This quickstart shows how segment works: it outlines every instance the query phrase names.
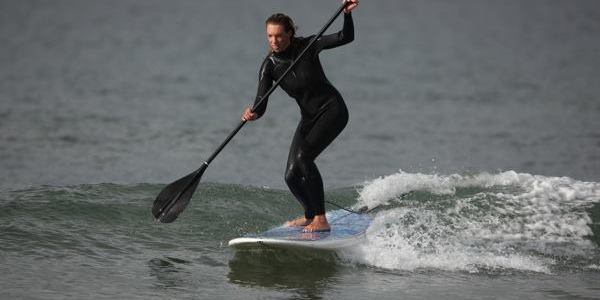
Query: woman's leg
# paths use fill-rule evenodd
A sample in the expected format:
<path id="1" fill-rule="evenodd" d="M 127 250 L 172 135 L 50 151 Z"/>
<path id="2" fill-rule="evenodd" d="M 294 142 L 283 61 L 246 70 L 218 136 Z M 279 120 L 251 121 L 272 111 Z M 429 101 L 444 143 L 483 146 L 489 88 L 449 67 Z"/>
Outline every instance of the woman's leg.
<path id="1" fill-rule="evenodd" d="M 307 147 L 302 133 L 303 129 L 301 123 L 297 129 L 293 139 L 288 158 L 285 176 L 285 180 L 290 190 L 295 197 L 302 205 L 304 209 L 304 217 L 307 219 L 313 219 L 316 213 L 316 209 L 311 200 L 315 198 L 323 198 L 322 180 L 319 172 L 314 163 L 314 159 L 307 153 Z"/>
<path id="2" fill-rule="evenodd" d="M 318 118 L 309 122 L 300 122 L 293 139 L 288 159 L 285 178 L 288 186 L 294 195 L 301 203 L 305 211 L 305 219 L 312 219 L 316 216 L 325 215 L 323 182 L 319 171 L 314 161 L 319 154 L 338 136 L 345 126 L 348 120 L 348 113 L 343 101 L 337 101 L 332 104 L 328 105 L 327 109 L 318 116 Z M 326 219 L 324 224 L 328 227 Z"/>

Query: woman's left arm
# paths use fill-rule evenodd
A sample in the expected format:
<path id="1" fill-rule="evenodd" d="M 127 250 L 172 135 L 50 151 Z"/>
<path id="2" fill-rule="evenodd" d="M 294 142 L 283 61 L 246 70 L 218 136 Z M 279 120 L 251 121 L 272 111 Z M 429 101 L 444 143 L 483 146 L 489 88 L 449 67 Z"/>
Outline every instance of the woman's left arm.
<path id="1" fill-rule="evenodd" d="M 347 44 L 354 40 L 354 26 L 352 17 L 351 12 L 358 4 L 358 0 L 345 0 L 344 3 L 349 3 L 344 10 L 344 22 L 342 30 L 336 33 L 322 36 L 319 40 L 316 41 L 315 46 L 318 52 L 324 49 L 328 49 L 333 48 Z"/>

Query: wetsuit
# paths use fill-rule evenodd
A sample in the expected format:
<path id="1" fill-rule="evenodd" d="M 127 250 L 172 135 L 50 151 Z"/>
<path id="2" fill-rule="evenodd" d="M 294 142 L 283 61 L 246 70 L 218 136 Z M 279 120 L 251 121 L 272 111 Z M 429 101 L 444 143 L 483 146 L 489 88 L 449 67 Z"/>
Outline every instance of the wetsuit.
<path id="1" fill-rule="evenodd" d="M 319 154 L 336 138 L 346 125 L 348 121 L 348 111 L 341 95 L 326 78 L 318 56 L 321 50 L 333 48 L 351 42 L 354 38 L 354 32 L 353 21 L 350 13 L 344 15 L 344 22 L 343 29 L 335 34 L 325 35 L 315 42 L 283 80 L 280 85 L 287 94 L 295 99 L 301 110 L 301 118 L 292 141 L 285 174 L 286 183 L 295 197 L 303 206 L 306 218 L 311 219 L 316 215 L 325 214 L 323 184 L 321 176 L 314 161 Z M 286 50 L 277 53 L 273 52 L 268 55 L 263 62 L 259 72 L 259 85 L 255 105 L 280 77 L 310 41 L 314 36 L 307 37 L 294 37 Z M 253 110 L 259 117 L 264 114 L 267 104 L 267 99 Z"/>

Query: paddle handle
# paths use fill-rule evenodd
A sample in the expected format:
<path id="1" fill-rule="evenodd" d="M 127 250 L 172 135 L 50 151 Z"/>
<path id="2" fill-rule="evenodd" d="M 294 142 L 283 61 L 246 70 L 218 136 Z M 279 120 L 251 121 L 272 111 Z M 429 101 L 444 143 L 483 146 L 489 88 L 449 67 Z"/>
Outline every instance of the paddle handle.
<path id="1" fill-rule="evenodd" d="M 344 9 L 350 2 L 344 2 L 336 11 L 322 28 L 313 38 L 277 81 L 273 85 L 261 98 L 253 107 L 250 112 L 254 112 L 256 108 L 262 104 L 273 92 L 277 88 L 281 82 L 308 50 L 324 33 L 328 29 L 338 16 L 342 13 Z M 224 141 L 204 163 L 205 165 L 209 165 L 212 161 L 241 129 L 245 125 L 247 121 L 243 119 L 238 125 L 229 135 Z"/>

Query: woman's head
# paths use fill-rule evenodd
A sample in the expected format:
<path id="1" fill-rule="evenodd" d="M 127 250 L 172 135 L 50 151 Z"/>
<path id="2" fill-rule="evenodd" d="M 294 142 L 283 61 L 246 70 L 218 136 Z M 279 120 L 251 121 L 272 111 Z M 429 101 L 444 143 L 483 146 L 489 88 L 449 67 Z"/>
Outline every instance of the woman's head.
<path id="1" fill-rule="evenodd" d="M 270 47 L 273 52 L 280 52 L 285 50 L 291 44 L 291 39 L 295 36 L 295 32 L 296 28 L 291 18 L 286 15 L 281 13 L 277 13 L 270 16 L 266 21 L 266 31 L 269 44 Z"/>

